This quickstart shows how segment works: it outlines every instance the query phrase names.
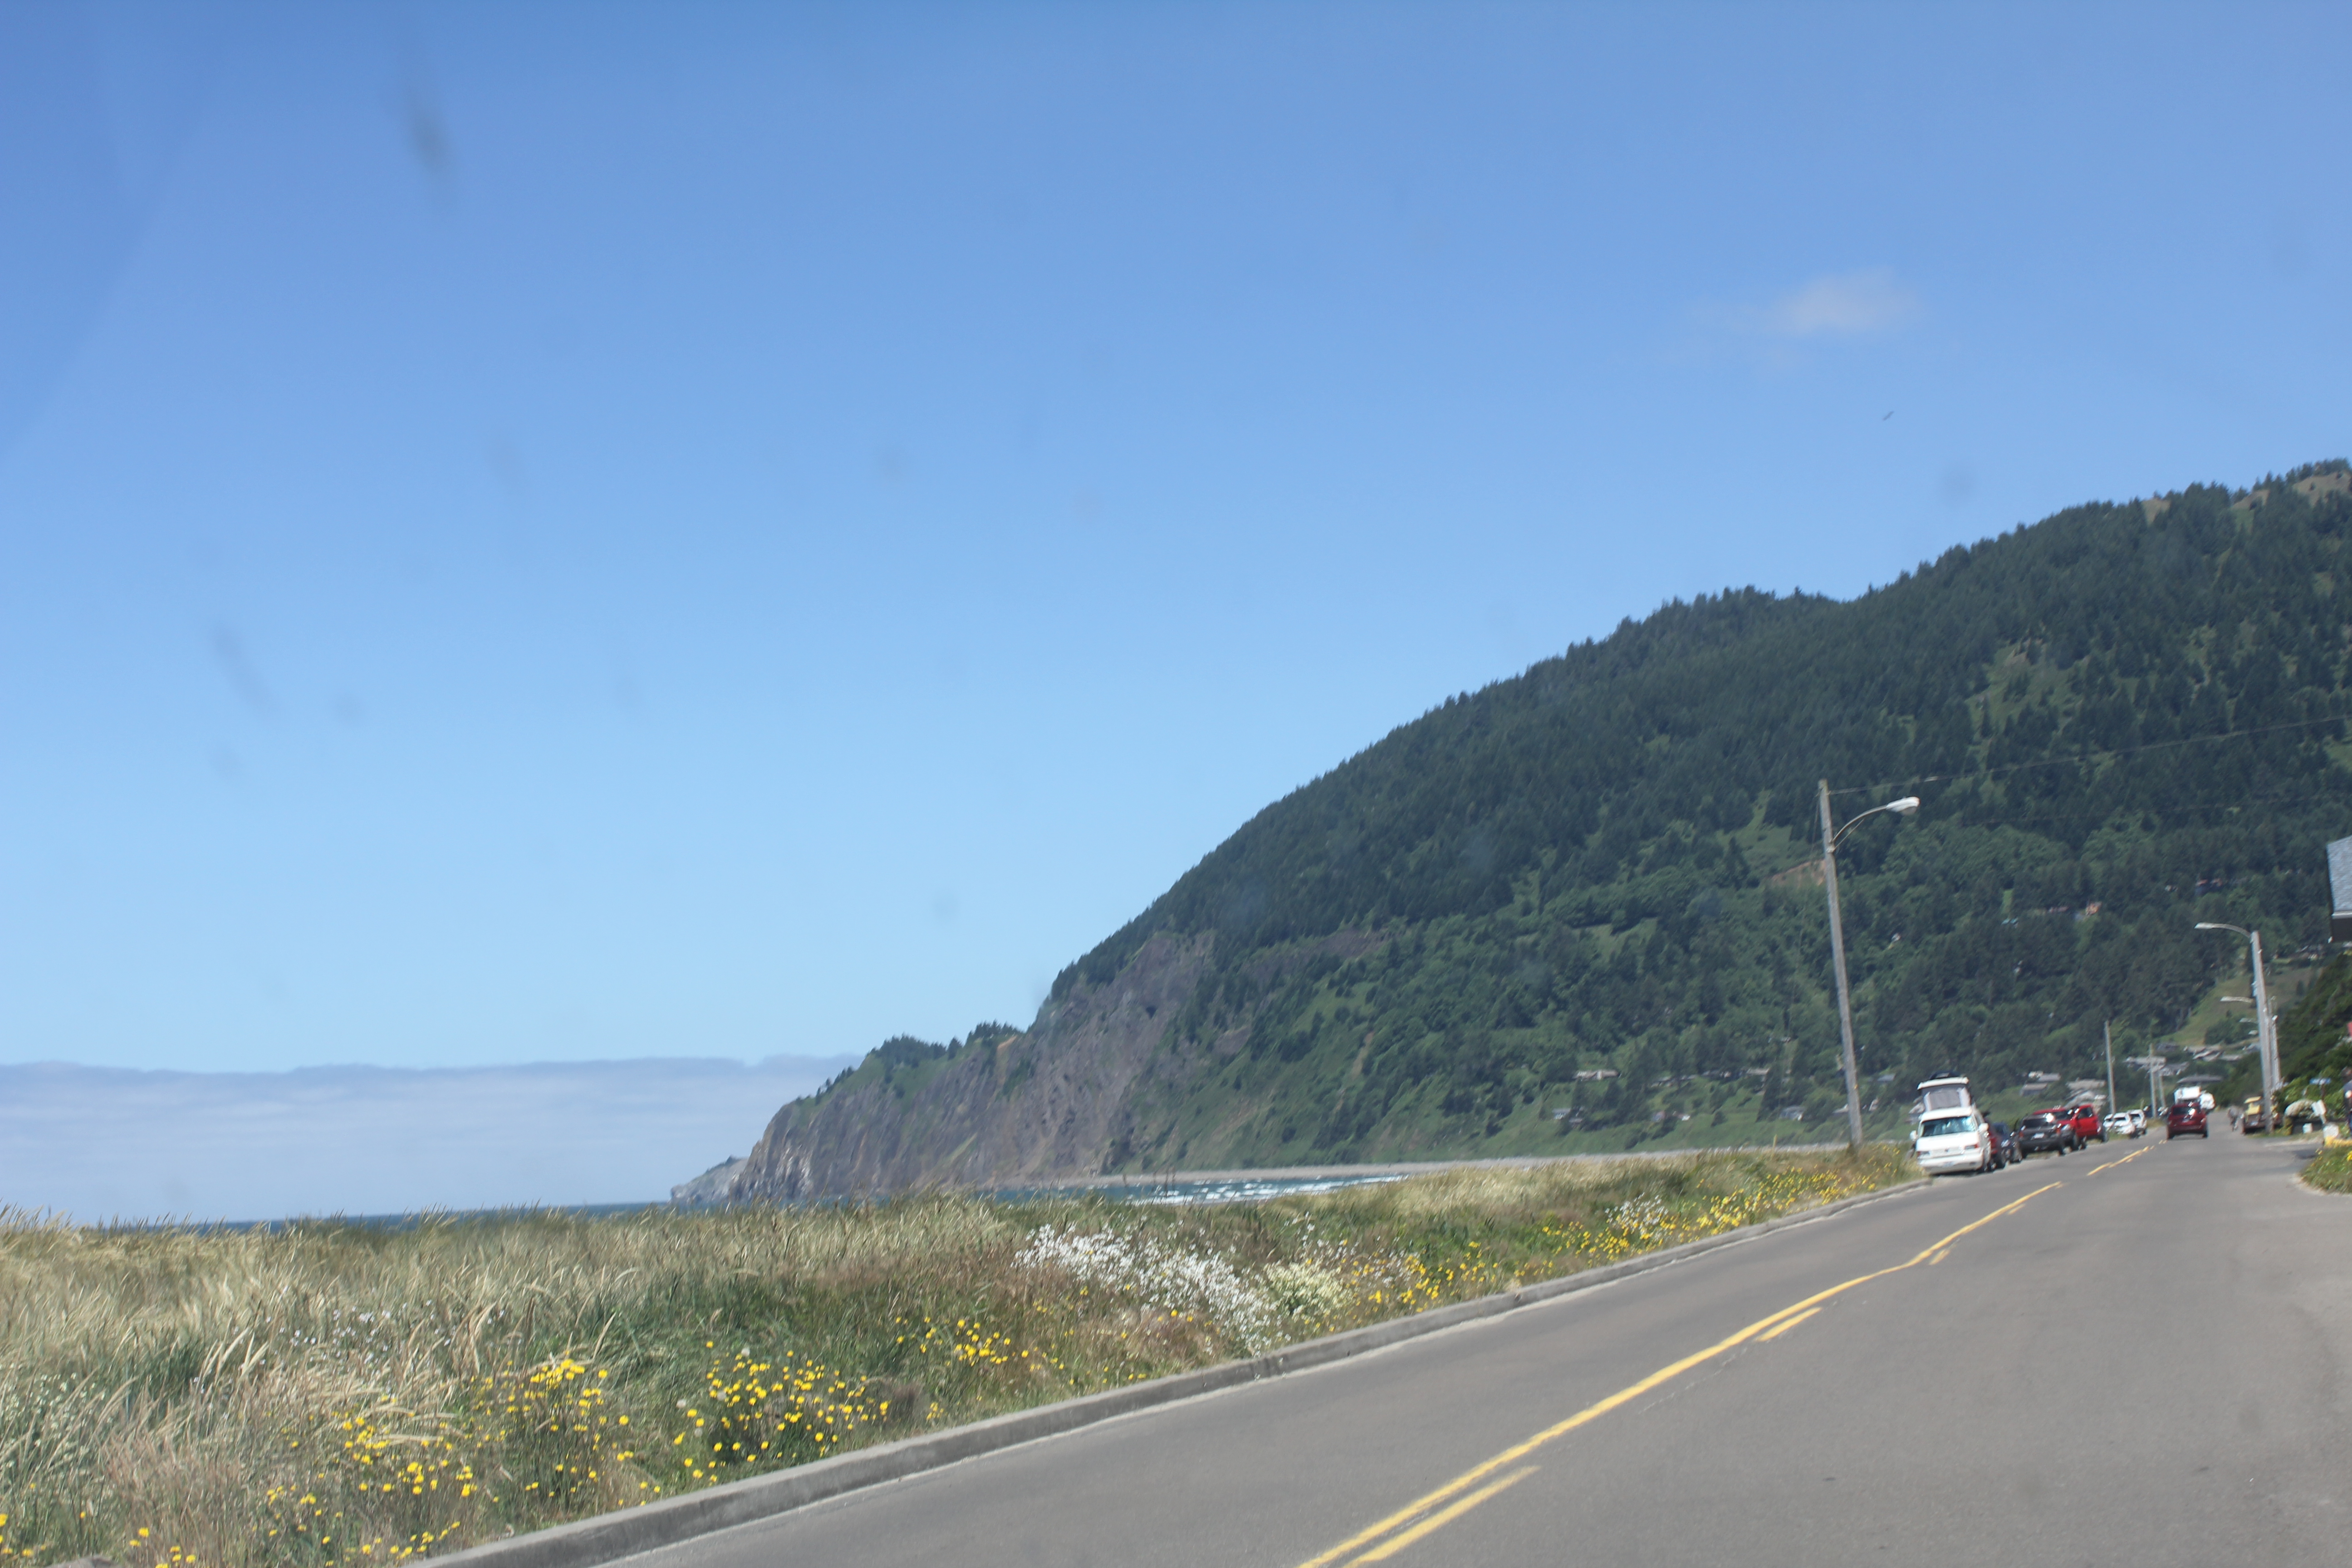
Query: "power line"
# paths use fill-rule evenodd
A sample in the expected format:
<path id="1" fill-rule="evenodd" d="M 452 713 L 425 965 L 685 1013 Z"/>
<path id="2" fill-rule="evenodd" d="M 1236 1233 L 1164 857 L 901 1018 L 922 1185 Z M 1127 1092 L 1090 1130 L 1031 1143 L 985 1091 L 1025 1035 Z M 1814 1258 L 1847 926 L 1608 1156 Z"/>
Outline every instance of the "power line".
<path id="1" fill-rule="evenodd" d="M 1952 774 L 1928 774 L 1859 786 L 1850 786 L 1831 791 L 1832 795 L 1876 793 L 1903 785 L 1988 777 L 2036 768 L 2075 765 L 2104 759 L 2111 759 L 2157 751 L 2342 723 L 2345 718 L 2339 715 L 2203 736 L 2078 753 L 2072 756 L 1972 770 Z"/>
<path id="2" fill-rule="evenodd" d="M 2023 826 L 2062 822 L 2105 821 L 2121 817 L 2153 815 L 2159 816 L 2182 813 L 2238 810 L 2251 806 L 2342 802 L 2347 798 L 2339 793 L 2290 796 L 2274 796 L 2179 805 L 2120 806 L 2103 812 L 2049 815 L 2029 817 L 1957 817 L 1931 819 L 1931 824 L 1967 827 Z M 1769 875 L 1767 880 L 1820 862 L 1821 857 L 1812 856 Z"/>
<path id="3" fill-rule="evenodd" d="M 2308 804 L 2325 801 L 2344 801 L 2346 796 L 2337 793 L 2305 795 L 2261 797 L 2226 802 L 2177 805 L 2119 806 L 2105 812 L 2051 815 L 2033 817 L 1953 818 L 1937 819 L 1962 826 L 2018 826 L 2064 821 L 2105 820 L 2123 816 L 2150 815 L 2160 816 L 2176 813 L 2235 810 L 2256 805 Z"/>

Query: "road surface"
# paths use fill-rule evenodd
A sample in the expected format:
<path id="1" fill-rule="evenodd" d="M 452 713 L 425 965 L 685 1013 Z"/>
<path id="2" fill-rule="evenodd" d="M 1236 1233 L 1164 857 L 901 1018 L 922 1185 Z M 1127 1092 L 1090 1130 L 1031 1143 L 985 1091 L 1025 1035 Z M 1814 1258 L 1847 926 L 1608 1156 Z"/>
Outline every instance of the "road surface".
<path id="1" fill-rule="evenodd" d="M 1599 1289 L 1299 1374 L 1181 1403 L 956 1465 L 632 1559 L 630 1568 L 778 1568 L 793 1564 L 1126 1565 L 1576 1563 L 1616 1564 L 2172 1563 L 2352 1562 L 2352 1202 L 2302 1190 L 2289 1147 L 2220 1132 L 2210 1140 L 2121 1142 L 1883 1200 Z"/>

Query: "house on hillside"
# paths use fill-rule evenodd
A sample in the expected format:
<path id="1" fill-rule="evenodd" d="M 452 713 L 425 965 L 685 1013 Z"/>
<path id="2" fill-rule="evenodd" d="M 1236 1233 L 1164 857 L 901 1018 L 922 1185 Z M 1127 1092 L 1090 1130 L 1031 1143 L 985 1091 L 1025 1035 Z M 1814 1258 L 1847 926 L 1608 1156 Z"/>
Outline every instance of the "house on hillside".
<path id="1" fill-rule="evenodd" d="M 2352 837 L 2329 842 L 2326 847 L 2331 899 L 2331 913 L 2328 934 L 2332 942 L 2352 941 Z"/>

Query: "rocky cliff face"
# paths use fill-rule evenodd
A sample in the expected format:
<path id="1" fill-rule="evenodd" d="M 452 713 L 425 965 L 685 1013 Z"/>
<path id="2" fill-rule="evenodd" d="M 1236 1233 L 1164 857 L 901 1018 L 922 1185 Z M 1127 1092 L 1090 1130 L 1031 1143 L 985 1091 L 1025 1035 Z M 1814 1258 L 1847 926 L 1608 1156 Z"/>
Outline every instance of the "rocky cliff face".
<path id="1" fill-rule="evenodd" d="M 956 1057 L 909 1087 L 888 1079 L 848 1084 L 817 1098 L 792 1102 L 780 1110 L 728 1187 L 730 1201 L 787 1201 L 870 1196 L 931 1186 L 978 1187 L 1014 1185 L 1122 1168 L 1135 1157 L 1139 1113 L 1177 1090 L 1197 1065 L 1198 1051 L 1165 1048 L 1169 1026 L 1206 971 L 1212 935 L 1181 938 L 1164 932 L 1150 939 L 1115 975 L 1101 984 L 1078 984 L 1045 1007 L 1030 1031 Z"/>
<path id="2" fill-rule="evenodd" d="M 707 1206 L 725 1202 L 730 1185 L 745 1163 L 743 1156 L 735 1156 L 722 1162 L 686 1183 L 673 1185 L 670 1189 L 672 1204 L 681 1207 Z"/>

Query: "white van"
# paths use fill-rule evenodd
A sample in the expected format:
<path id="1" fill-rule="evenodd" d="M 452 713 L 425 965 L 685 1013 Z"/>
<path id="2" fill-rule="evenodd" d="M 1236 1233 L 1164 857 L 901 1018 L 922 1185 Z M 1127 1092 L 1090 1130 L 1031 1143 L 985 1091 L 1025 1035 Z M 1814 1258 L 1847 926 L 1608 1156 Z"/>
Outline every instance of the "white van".
<path id="1" fill-rule="evenodd" d="M 1984 1171 L 1995 1168 L 1996 1144 L 1986 1121 L 1975 1107 L 1942 1113 L 1930 1112 L 1920 1121 L 1913 1141 L 1916 1156 L 1923 1171 L 1932 1173 L 1954 1171 Z"/>

